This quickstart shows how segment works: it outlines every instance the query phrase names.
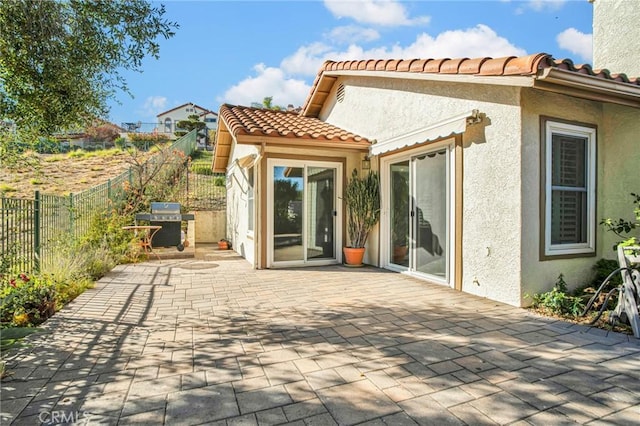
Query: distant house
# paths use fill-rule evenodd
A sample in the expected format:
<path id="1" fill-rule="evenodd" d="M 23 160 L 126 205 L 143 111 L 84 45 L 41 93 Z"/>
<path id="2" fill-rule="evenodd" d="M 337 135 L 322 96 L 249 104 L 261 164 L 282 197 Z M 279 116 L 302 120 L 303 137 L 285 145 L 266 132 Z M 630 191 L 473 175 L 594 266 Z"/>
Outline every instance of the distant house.
<path id="1" fill-rule="evenodd" d="M 158 123 L 157 131 L 161 133 L 167 134 L 172 138 L 176 138 L 175 131 L 180 129 L 176 128 L 176 124 L 180 121 L 187 120 L 190 115 L 198 115 L 201 120 L 205 122 L 208 129 L 212 130 L 216 130 L 218 121 L 218 114 L 208 109 L 192 103 L 186 103 L 161 113 L 157 115 Z"/>
<path id="2" fill-rule="evenodd" d="M 572 286 L 588 282 L 596 259 L 615 256 L 611 248 L 617 238 L 599 226 L 600 219 L 632 216 L 631 192 L 639 192 L 640 80 L 621 73 L 639 76 L 639 26 L 631 25 L 624 31 L 593 31 L 603 37 L 620 37 L 624 43 L 593 43 L 607 49 L 619 49 L 615 55 L 594 57 L 621 58 L 634 55 L 635 61 L 599 63 L 620 74 L 540 53 L 520 57 L 437 59 L 327 61 L 321 67 L 300 113 L 222 104 L 212 169 L 227 174 L 227 234 L 236 250 L 257 268 L 316 266 L 341 263 L 347 225 L 342 193 L 351 171 L 378 170 L 381 181 L 381 221 L 368 242 L 366 263 L 516 306 L 529 304 L 526 295 L 549 290 L 561 272 Z M 620 8 L 595 0 L 594 29 L 599 20 L 638 22 L 640 15 L 631 2 L 619 2 Z"/>

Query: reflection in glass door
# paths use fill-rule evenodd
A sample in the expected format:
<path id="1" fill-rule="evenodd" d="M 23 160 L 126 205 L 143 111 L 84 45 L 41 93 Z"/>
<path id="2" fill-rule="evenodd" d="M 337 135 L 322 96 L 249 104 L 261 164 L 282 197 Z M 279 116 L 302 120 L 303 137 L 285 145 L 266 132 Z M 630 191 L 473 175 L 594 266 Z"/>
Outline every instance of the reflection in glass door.
<path id="1" fill-rule="evenodd" d="M 391 192 L 390 195 L 390 220 L 391 228 L 390 251 L 392 255 L 391 263 L 407 267 L 409 266 L 409 258 L 408 254 L 409 242 L 410 200 L 409 191 L 409 160 L 390 165 Z"/>
<path id="2" fill-rule="evenodd" d="M 307 253 L 307 259 L 331 259 L 335 258 L 334 224 L 335 218 L 335 178 L 336 168 L 307 167 L 307 195 L 306 199 L 307 233 L 306 241 Z"/>
<path id="3" fill-rule="evenodd" d="M 448 209 L 447 160 L 446 150 L 413 158 L 414 188 L 413 192 L 415 201 L 414 236 L 415 244 L 413 262 L 415 271 L 436 276 L 443 279 L 448 279 L 447 251 L 448 231 Z"/>
<path id="4" fill-rule="evenodd" d="M 449 194 L 449 160 L 447 149 L 407 158 L 389 165 L 390 192 L 389 205 L 389 263 L 417 273 L 429 275 L 444 281 L 449 281 Z"/>
<path id="5" fill-rule="evenodd" d="M 307 164 L 295 161 L 277 163 L 274 159 L 269 169 L 271 176 L 269 200 L 270 219 L 269 240 L 270 265 L 279 264 L 332 263 L 338 262 L 337 240 L 337 195 L 339 166 L 330 167 L 320 163 Z"/>
<path id="6" fill-rule="evenodd" d="M 302 211 L 303 189 L 304 185 L 303 178 L 303 168 L 278 166 L 274 168 L 273 193 L 273 261 L 291 261 L 304 259 L 304 252 L 302 242 L 302 229 L 303 223 Z"/>

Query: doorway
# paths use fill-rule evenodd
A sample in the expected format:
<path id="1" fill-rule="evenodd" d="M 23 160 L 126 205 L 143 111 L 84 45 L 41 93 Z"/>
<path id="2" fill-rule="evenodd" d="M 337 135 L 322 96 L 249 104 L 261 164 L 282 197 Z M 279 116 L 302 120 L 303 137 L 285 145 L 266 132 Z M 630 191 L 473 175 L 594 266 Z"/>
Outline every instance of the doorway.
<path id="1" fill-rule="evenodd" d="M 267 257 L 268 267 L 334 264 L 341 262 L 341 212 L 339 200 L 342 186 L 342 163 L 310 162 L 299 160 L 268 159 L 267 225 L 268 242 Z"/>
<path id="2" fill-rule="evenodd" d="M 428 278 L 433 281 L 451 284 L 452 247 L 452 208 L 451 204 L 452 174 L 452 147 L 443 148 L 394 156 L 384 161 L 383 166 L 387 176 L 386 214 L 382 226 L 386 231 L 383 236 L 383 265 L 389 268 Z"/>

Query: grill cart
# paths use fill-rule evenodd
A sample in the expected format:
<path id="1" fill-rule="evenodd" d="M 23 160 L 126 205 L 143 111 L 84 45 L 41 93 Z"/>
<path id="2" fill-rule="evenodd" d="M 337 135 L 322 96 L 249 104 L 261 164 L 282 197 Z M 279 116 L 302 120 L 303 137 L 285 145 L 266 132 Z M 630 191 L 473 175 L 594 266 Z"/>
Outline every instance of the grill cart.
<path id="1" fill-rule="evenodd" d="M 151 213 L 139 213 L 135 215 L 135 221 L 149 221 L 151 226 L 162 226 L 153 236 L 151 243 L 153 247 L 170 247 L 175 246 L 178 251 L 183 251 L 185 246 L 182 237 L 182 222 L 195 219 L 194 214 L 181 214 L 181 208 L 180 203 L 172 202 L 151 202 Z"/>

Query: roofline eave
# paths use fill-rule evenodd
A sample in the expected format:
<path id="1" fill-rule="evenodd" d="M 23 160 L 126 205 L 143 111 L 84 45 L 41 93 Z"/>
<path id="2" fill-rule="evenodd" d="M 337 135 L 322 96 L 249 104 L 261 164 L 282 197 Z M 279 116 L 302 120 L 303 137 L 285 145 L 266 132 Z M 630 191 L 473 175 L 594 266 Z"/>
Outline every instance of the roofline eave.
<path id="1" fill-rule="evenodd" d="M 342 150 L 368 152 L 371 145 L 369 142 L 361 141 L 360 142 L 335 139 L 321 139 L 294 137 L 268 136 L 258 135 L 234 135 L 234 139 L 236 144 L 260 145 L 265 144 L 268 146 L 274 146 L 274 145 L 291 147 L 295 146 L 302 149 L 313 149 L 318 147 L 327 148 L 338 150 Z M 305 145 L 304 142 L 309 142 L 309 145 Z"/>
<path id="2" fill-rule="evenodd" d="M 591 100 L 614 103 L 631 107 L 640 108 L 640 86 L 612 80 L 606 80 L 592 76 L 559 69 L 546 68 L 537 79 L 533 87 L 537 89 L 551 91 L 558 93 L 579 97 Z"/>

